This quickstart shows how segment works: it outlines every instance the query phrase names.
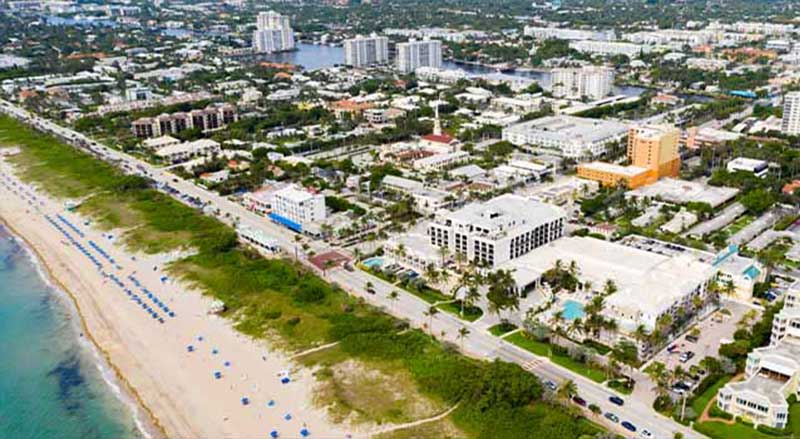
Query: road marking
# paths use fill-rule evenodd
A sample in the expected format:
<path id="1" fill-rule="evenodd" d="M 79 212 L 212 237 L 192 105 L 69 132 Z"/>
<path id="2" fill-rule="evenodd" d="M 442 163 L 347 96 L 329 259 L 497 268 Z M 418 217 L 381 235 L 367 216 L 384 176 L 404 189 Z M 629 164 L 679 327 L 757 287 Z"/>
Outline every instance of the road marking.
<path id="1" fill-rule="evenodd" d="M 534 359 L 527 362 L 523 363 L 521 367 L 525 370 L 530 372 L 536 369 L 544 364 L 543 360 L 538 359 Z"/>

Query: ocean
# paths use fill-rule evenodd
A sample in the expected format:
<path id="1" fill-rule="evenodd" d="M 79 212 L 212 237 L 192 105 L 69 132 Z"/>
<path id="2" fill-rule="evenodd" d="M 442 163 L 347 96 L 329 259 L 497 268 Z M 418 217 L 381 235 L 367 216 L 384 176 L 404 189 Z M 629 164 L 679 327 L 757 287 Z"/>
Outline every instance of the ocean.
<path id="1" fill-rule="evenodd" d="M 79 319 L 72 303 L 64 293 L 51 286 L 29 250 L 0 225 L 0 439 L 137 439 L 146 437 L 137 426 L 134 406 L 129 398 L 119 393 L 119 386 L 111 372 L 91 343 L 83 337 Z"/>

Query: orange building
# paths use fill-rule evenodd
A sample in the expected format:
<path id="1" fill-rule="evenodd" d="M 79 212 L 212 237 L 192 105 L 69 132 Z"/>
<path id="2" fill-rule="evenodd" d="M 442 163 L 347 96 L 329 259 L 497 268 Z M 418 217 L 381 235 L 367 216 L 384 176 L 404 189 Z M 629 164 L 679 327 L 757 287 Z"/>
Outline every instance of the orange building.
<path id="1" fill-rule="evenodd" d="M 579 165 L 577 171 L 579 177 L 599 182 L 602 186 L 615 186 L 623 182 L 628 188 L 633 189 L 654 183 L 663 177 L 677 177 L 680 170 L 680 157 L 678 151 L 678 144 L 680 137 L 680 131 L 674 127 L 650 125 L 648 126 L 634 127 L 629 130 L 627 154 L 630 165 L 624 166 L 603 162 L 592 162 Z"/>
<path id="2" fill-rule="evenodd" d="M 649 125 L 638 127 L 633 127 L 629 130 L 627 154 L 629 162 L 632 166 L 642 167 L 655 172 L 655 180 L 665 177 L 675 177 L 679 175 L 681 165 L 679 151 L 680 130 L 674 127 L 663 125 Z"/>
<path id="3" fill-rule="evenodd" d="M 578 165 L 577 174 L 579 177 L 599 182 L 603 187 L 613 187 L 622 183 L 630 189 L 635 189 L 639 187 L 654 183 L 657 179 L 654 172 L 648 169 L 636 166 L 624 166 L 603 162 L 596 161 L 596 162 L 585 163 Z"/>

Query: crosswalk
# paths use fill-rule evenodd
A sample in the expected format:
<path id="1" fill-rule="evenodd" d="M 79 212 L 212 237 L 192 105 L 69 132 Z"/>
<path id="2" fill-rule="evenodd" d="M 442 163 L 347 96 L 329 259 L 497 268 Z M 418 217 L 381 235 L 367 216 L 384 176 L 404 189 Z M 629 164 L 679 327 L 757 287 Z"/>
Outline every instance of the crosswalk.
<path id="1" fill-rule="evenodd" d="M 526 362 L 521 365 L 521 367 L 525 370 L 529 372 L 531 372 L 538 368 L 544 364 L 544 361 L 540 359 L 533 359 L 531 360 Z"/>

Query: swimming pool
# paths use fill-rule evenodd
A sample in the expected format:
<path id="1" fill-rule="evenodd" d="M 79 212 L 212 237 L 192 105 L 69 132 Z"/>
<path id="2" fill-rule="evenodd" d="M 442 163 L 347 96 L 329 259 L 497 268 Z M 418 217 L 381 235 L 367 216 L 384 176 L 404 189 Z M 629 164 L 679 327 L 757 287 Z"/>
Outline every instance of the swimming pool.
<path id="1" fill-rule="evenodd" d="M 562 315 L 564 319 L 568 321 L 572 321 L 579 318 L 584 318 L 585 314 L 582 303 L 572 300 L 568 300 L 564 302 Z"/>
<path id="2" fill-rule="evenodd" d="M 383 265 L 383 261 L 382 258 L 378 257 L 372 257 L 362 261 L 363 265 L 369 268 L 379 268 Z"/>
<path id="3" fill-rule="evenodd" d="M 758 268 L 753 265 L 751 265 L 744 271 L 744 275 L 750 279 L 752 280 L 756 279 L 760 276 L 761 272 Z"/>

